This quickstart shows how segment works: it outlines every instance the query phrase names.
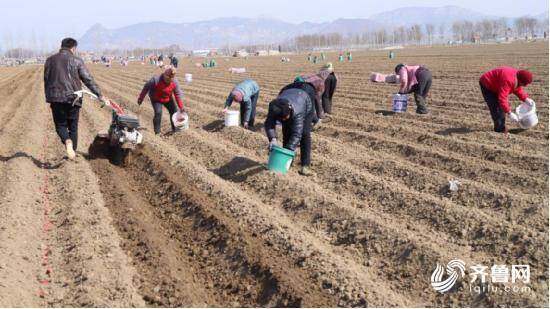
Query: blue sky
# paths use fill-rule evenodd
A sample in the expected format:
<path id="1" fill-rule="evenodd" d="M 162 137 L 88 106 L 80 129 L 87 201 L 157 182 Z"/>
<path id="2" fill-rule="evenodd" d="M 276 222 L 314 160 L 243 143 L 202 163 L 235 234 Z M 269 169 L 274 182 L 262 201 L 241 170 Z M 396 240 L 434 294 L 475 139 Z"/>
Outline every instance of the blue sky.
<path id="1" fill-rule="evenodd" d="M 409 1 L 395 0 L 391 1 L 375 0 L 317 0 L 313 1 L 279 0 L 272 1 L 256 0 L 228 0 L 192 1 L 166 0 L 162 1 L 140 0 L 91 0 L 86 1 L 70 0 L 57 0 L 53 1 L 39 0 L 24 1 L 0 0 L 0 48 L 20 41 L 37 46 L 51 44 L 45 42 L 58 41 L 59 37 L 70 36 L 79 37 L 95 23 L 100 23 L 108 28 L 113 28 L 141 22 L 153 21 L 188 22 L 229 16 L 248 17 L 271 17 L 292 22 L 310 21 L 315 22 L 330 21 L 339 18 L 365 18 L 380 12 L 407 6 L 433 6 L 455 5 L 475 10 L 485 14 L 512 17 L 541 13 L 548 10 L 548 0 L 470 0 L 452 1 L 448 0 L 430 1 L 423 0 Z"/>

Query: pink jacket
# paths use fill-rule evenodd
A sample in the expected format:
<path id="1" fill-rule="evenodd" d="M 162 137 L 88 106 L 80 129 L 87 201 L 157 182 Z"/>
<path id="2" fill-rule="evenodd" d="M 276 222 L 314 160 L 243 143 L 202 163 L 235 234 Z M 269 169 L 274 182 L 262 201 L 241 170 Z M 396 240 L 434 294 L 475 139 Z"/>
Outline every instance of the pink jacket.
<path id="1" fill-rule="evenodd" d="M 416 78 L 416 71 L 421 67 L 417 65 L 404 65 L 400 70 L 398 73 L 400 80 L 400 86 L 399 93 L 409 93 L 414 85 L 418 84 L 418 82 Z"/>

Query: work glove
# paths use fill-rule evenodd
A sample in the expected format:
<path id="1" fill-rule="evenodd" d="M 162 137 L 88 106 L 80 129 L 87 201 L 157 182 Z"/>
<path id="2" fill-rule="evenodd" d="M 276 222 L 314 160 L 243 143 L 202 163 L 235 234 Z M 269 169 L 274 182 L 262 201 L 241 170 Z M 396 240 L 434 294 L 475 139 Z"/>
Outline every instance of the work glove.
<path id="1" fill-rule="evenodd" d="M 524 102 L 530 106 L 534 106 L 535 104 L 534 100 L 533 100 L 529 98 L 527 98 Z"/>
<path id="2" fill-rule="evenodd" d="M 102 96 L 102 97 L 99 98 L 100 102 L 101 102 L 101 106 L 99 107 L 104 108 L 106 106 L 110 106 L 111 104 L 110 105 L 110 100 L 107 98 Z"/>
<path id="3" fill-rule="evenodd" d="M 515 122 L 518 122 L 519 121 L 519 117 L 513 112 L 509 112 L 511 113 L 508 113 L 508 115 L 510 119 L 511 120 Z"/>
<path id="4" fill-rule="evenodd" d="M 275 138 L 273 138 L 269 143 L 268 149 L 271 153 L 272 148 L 274 147 L 272 146 L 277 146 L 277 139 Z"/>

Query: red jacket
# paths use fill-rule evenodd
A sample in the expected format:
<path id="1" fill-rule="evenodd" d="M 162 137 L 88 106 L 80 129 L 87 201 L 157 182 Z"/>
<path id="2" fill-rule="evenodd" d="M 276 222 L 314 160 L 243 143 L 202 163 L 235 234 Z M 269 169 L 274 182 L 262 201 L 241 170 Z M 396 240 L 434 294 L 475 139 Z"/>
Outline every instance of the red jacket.
<path id="1" fill-rule="evenodd" d="M 145 84 L 142 91 L 139 96 L 140 103 L 144 98 L 147 93 L 149 93 L 149 96 L 152 102 L 167 103 L 171 100 L 173 93 L 176 100 L 178 106 L 180 110 L 183 110 L 183 103 L 181 98 L 182 92 L 178 82 L 176 79 L 172 79 L 172 80 L 168 85 L 164 80 L 161 75 L 152 78 Z"/>
<path id="2" fill-rule="evenodd" d="M 502 66 L 494 69 L 483 74 L 480 79 L 480 84 L 498 96 L 498 101 L 502 111 L 508 114 L 511 110 L 508 100 L 508 96 L 513 92 L 521 101 L 525 101 L 528 97 L 528 94 L 524 91 L 522 87 L 517 87 L 517 79 L 516 75 L 519 70 L 509 67 Z"/>

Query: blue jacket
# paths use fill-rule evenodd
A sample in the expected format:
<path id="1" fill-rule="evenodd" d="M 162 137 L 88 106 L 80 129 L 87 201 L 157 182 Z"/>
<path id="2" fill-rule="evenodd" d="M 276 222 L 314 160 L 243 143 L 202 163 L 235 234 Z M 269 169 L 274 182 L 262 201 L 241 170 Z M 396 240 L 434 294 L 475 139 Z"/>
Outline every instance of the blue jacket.
<path id="1" fill-rule="evenodd" d="M 252 106 L 252 102 L 251 97 L 258 94 L 260 90 L 259 85 L 255 81 L 250 79 L 246 79 L 237 84 L 232 90 L 231 92 L 237 90 L 243 94 L 243 102 L 240 103 L 245 105 L 245 114 L 243 118 L 245 122 L 249 122 L 251 114 Z M 230 107 L 233 101 L 233 97 L 230 93 L 224 105 L 225 108 Z"/>

